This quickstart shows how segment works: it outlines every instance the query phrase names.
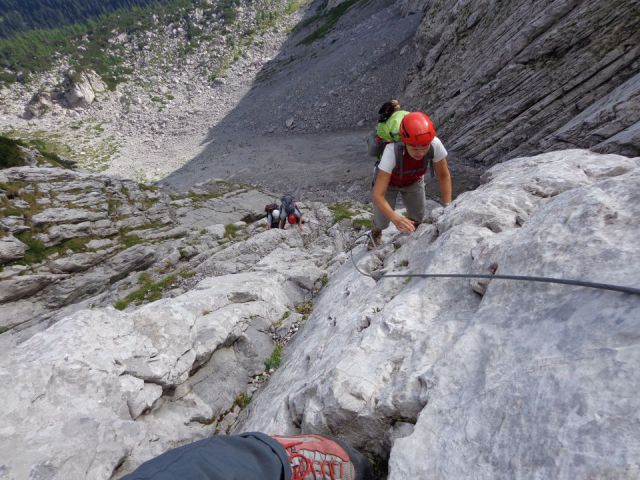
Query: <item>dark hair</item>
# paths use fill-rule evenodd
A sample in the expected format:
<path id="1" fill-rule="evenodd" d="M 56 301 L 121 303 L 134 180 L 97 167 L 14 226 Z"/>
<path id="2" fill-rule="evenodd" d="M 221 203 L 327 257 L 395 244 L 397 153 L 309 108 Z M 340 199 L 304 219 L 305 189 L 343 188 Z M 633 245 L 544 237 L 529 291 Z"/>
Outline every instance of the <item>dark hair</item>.
<path id="1" fill-rule="evenodd" d="M 389 101 L 384 103 L 381 107 L 378 112 L 379 116 L 378 121 L 383 122 L 387 121 L 391 115 L 395 112 L 400 110 L 401 106 L 399 100 L 393 99 Z"/>

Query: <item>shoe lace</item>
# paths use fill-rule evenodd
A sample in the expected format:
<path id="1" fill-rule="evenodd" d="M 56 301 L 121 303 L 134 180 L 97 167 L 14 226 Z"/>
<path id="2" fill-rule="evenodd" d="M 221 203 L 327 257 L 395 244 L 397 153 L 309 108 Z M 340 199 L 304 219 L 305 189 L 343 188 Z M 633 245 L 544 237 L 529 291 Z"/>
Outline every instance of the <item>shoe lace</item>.
<path id="1" fill-rule="evenodd" d="M 292 470 L 293 475 L 291 480 L 305 480 L 308 474 L 313 474 L 314 479 L 319 478 L 327 480 L 338 480 L 342 479 L 342 475 L 336 479 L 334 472 L 338 466 L 342 472 L 342 465 L 334 459 L 331 460 L 310 458 L 299 452 L 294 448 L 304 442 L 298 441 L 293 441 L 285 444 L 284 446 L 289 456 L 289 460 Z M 318 465 L 321 477 L 316 477 L 317 470 L 314 463 Z"/>

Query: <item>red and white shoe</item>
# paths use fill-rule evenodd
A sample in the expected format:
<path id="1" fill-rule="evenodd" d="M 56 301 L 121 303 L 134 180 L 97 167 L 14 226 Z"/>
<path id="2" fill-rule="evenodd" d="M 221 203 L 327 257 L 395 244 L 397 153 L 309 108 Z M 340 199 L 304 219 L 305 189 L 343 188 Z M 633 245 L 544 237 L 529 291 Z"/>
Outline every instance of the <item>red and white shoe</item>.
<path id="1" fill-rule="evenodd" d="M 293 475 L 292 480 L 357 480 L 369 478 L 370 467 L 366 458 L 357 452 L 351 453 L 358 456 L 357 463 L 365 467 L 360 470 L 366 470 L 367 473 L 361 472 L 356 477 L 356 466 L 343 446 L 336 441 L 320 435 L 309 434 L 293 436 L 273 436 L 285 449 L 288 455 Z"/>

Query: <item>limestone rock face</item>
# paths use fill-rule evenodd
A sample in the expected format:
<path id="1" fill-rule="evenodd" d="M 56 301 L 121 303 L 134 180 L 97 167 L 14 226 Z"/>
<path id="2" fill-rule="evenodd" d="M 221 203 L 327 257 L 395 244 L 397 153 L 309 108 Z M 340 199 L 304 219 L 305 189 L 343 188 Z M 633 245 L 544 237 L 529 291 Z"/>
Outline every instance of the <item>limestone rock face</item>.
<path id="1" fill-rule="evenodd" d="M 436 208 L 413 235 L 385 230 L 381 249 L 367 254 L 361 238 L 352 256 L 359 269 L 377 279 L 358 273 L 345 251 L 357 235 L 348 219 L 334 224 L 330 210 L 320 204 L 304 205 L 306 228 L 281 230 L 248 225 L 249 239 L 211 239 L 216 245 L 188 259 L 198 279 L 190 290 L 122 312 L 110 307 L 80 308 L 25 340 L 0 347 L 0 396 L 5 400 L 0 413 L 0 472 L 9 478 L 27 478 L 35 472 L 52 480 L 115 479 L 165 450 L 209 435 L 251 430 L 285 433 L 314 432 L 340 436 L 388 469 L 390 479 L 437 478 L 611 478 L 631 480 L 638 477 L 640 424 L 639 371 L 640 300 L 637 295 L 558 284 L 498 280 L 380 277 L 383 273 L 492 273 L 566 278 L 639 287 L 640 159 L 568 150 L 508 161 L 489 169 L 479 189 L 461 195 L 446 209 Z M 9 265 L 22 282 L 17 296 L 36 287 L 55 291 L 58 298 L 69 298 L 98 279 L 88 270 L 77 273 L 84 281 L 67 290 L 63 273 L 20 273 L 20 265 Z M 131 266 L 153 254 L 153 247 L 137 245 L 119 252 L 123 264 Z M 289 338 L 279 367 L 272 366 L 276 343 Z M 173 251 L 164 261 L 175 262 L 182 255 Z M 34 303 L 21 298 L 22 309 L 35 308 Z M 79 264 L 91 263 L 88 257 L 78 257 Z"/>
<path id="2" fill-rule="evenodd" d="M 456 158 L 487 165 L 501 161 L 507 152 L 510 157 L 565 148 L 588 148 L 605 153 L 618 153 L 631 156 L 640 155 L 640 36 L 636 2 L 629 0 L 578 2 L 573 0 L 551 1 L 485 1 L 451 3 L 437 0 L 422 3 L 424 18 L 416 34 L 419 60 L 406 88 L 407 103 L 432 115 L 440 136 Z"/>
<path id="3" fill-rule="evenodd" d="M 349 261 L 332 276 L 299 335 L 285 348 L 283 365 L 251 403 L 246 417 L 237 430 L 329 433 L 344 438 L 384 464 L 389 458 L 389 479 L 432 478 L 452 479 L 470 478 L 637 478 L 640 446 L 630 439 L 640 436 L 639 369 L 640 298 L 636 295 L 557 284 L 492 280 L 479 289 L 476 281 L 440 278 L 369 278 L 358 273 Z M 410 236 L 395 236 L 385 231 L 387 245 L 378 253 L 353 252 L 360 269 L 374 273 L 492 273 L 577 279 L 640 287 L 640 251 L 637 247 L 640 207 L 640 159 L 571 150 L 512 160 L 491 168 L 479 190 L 465 193 Z"/>
<path id="4" fill-rule="evenodd" d="M 0 171 L 0 209 L 10 207 L 11 216 L 4 217 L 0 223 L 0 262 L 5 267 L 0 278 L 0 327 L 6 328 L 43 320 L 55 309 L 103 291 L 132 272 L 146 269 L 158 260 L 165 250 L 161 241 L 177 237 L 169 228 L 177 221 L 167 194 L 144 188 L 131 181 L 123 181 L 100 175 L 55 168 L 33 167 L 15 167 Z M 157 243 L 154 247 L 144 244 Z"/>
<path id="5" fill-rule="evenodd" d="M 3 430 L 0 436 L 0 472 L 9 478 L 27 478 L 35 471 L 46 472 L 47 478 L 69 480 L 118 478 L 146 460 L 172 447 L 215 433 L 226 433 L 240 413 L 239 401 L 250 396 L 269 375 L 264 364 L 276 347 L 269 330 L 281 327 L 299 302 L 308 300 L 338 253 L 327 233 L 332 218 L 325 206 L 305 206 L 309 220 L 322 227 L 308 228 L 301 234 L 296 230 L 257 230 L 244 249 L 231 250 L 225 261 L 236 256 L 235 265 L 245 264 L 241 272 L 208 277 L 197 283 L 191 291 L 124 312 L 109 308 L 81 309 L 11 348 L 0 349 L 0 392 L 5 401 L 0 417 Z M 280 262 L 255 262 L 245 251 L 262 251 L 266 257 L 281 258 L 291 255 L 296 265 L 280 271 Z M 74 291 L 92 283 L 88 277 L 76 276 L 79 280 Z M 54 297 L 61 298 L 74 292 L 59 292 Z M 131 248 L 142 251 L 150 247 L 136 246 Z"/>

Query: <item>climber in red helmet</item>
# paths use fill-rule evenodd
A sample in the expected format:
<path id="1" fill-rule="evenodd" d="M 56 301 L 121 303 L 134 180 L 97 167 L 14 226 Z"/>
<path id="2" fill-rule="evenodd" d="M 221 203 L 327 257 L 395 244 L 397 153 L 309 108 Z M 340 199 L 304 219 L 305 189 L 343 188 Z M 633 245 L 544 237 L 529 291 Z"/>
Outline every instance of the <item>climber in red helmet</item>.
<path id="1" fill-rule="evenodd" d="M 279 228 L 284 229 L 287 223 L 293 225 L 297 225 L 301 231 L 303 222 L 302 218 L 302 213 L 297 205 L 293 196 L 288 193 L 281 198 Z"/>
<path id="2" fill-rule="evenodd" d="M 452 200 L 452 185 L 450 173 L 447 164 L 447 151 L 437 136 L 431 119 L 423 112 L 412 112 L 403 117 L 399 131 L 401 142 L 387 144 L 378 165 L 372 193 L 374 208 L 373 226 L 368 247 L 373 248 L 380 243 L 383 230 L 392 222 L 400 232 L 412 232 L 423 219 L 425 212 L 425 199 L 424 176 L 431 164 L 437 178 L 443 205 L 448 206 Z M 403 202 L 406 207 L 408 217 L 403 216 L 394 211 L 398 194 L 402 195 Z"/>

